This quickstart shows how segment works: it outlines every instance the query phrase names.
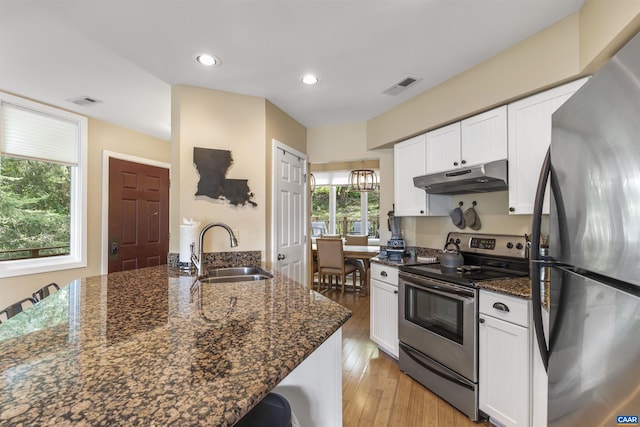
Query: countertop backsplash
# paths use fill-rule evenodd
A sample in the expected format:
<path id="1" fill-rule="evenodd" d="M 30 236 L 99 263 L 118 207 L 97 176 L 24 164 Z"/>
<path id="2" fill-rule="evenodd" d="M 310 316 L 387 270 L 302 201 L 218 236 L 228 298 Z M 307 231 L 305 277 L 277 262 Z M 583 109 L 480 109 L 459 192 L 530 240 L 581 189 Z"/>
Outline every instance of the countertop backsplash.
<path id="1" fill-rule="evenodd" d="M 262 258 L 261 251 L 238 251 L 236 252 L 212 252 L 204 254 L 204 266 L 206 270 L 213 268 L 220 268 L 238 266 L 260 266 Z M 168 253 L 168 265 L 171 267 L 179 267 L 179 253 Z"/>

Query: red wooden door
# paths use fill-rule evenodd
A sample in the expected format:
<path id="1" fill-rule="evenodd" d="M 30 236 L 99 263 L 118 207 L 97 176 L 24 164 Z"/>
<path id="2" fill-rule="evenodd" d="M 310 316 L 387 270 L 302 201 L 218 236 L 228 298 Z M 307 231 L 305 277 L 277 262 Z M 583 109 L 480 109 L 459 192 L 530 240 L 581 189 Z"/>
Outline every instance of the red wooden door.
<path id="1" fill-rule="evenodd" d="M 109 252 L 108 273 L 166 264 L 169 244 L 169 170 L 163 168 L 110 158 L 109 163 Z"/>

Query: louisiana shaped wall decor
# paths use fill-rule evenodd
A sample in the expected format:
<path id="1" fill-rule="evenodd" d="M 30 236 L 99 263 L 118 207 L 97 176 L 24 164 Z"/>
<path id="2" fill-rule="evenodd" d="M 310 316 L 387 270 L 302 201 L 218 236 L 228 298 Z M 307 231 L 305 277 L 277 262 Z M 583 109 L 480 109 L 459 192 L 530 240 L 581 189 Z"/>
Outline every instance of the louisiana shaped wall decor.
<path id="1" fill-rule="evenodd" d="M 254 195 L 249 188 L 247 179 L 229 179 L 225 176 L 233 162 L 231 151 L 223 150 L 194 147 L 194 156 L 193 160 L 200 177 L 197 186 L 196 196 L 205 196 L 216 199 L 228 200 L 233 206 L 249 204 L 255 207 L 258 205 L 251 199 Z"/>

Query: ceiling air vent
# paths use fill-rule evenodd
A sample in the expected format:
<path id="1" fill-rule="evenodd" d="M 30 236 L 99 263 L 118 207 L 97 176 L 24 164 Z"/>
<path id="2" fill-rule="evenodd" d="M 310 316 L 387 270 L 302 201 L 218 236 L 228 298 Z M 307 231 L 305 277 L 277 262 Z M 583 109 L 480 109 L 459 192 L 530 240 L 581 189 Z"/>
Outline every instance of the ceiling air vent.
<path id="1" fill-rule="evenodd" d="M 86 96 L 83 96 L 79 97 L 68 99 L 68 101 L 81 106 L 91 105 L 99 103 L 103 102 L 102 101 Z"/>
<path id="2" fill-rule="evenodd" d="M 385 94 L 392 95 L 396 95 L 405 90 L 409 87 L 420 81 L 421 79 L 414 77 L 408 76 L 403 79 L 389 88 L 382 92 Z"/>

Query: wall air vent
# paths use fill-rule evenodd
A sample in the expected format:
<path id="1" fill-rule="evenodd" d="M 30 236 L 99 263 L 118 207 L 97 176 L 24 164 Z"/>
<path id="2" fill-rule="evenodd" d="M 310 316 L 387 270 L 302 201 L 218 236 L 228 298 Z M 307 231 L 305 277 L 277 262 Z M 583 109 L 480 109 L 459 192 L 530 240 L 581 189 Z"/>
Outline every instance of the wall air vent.
<path id="1" fill-rule="evenodd" d="M 68 99 L 68 101 L 81 106 L 91 105 L 99 103 L 103 102 L 102 101 L 86 96 L 81 96 L 74 98 Z"/>
<path id="2" fill-rule="evenodd" d="M 400 93 L 421 80 L 422 79 L 410 76 L 407 76 L 384 91 L 382 92 L 385 94 L 394 96 Z"/>

